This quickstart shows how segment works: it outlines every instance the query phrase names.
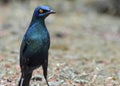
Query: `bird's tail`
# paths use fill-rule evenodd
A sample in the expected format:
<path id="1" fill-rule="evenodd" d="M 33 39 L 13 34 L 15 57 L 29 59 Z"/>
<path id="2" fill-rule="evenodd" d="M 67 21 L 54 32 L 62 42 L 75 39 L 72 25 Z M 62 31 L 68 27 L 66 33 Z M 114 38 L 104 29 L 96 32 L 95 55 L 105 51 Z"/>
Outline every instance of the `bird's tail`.
<path id="1" fill-rule="evenodd" d="M 19 84 L 18 86 L 29 86 L 30 78 L 31 80 L 32 73 L 28 73 L 30 74 L 26 74 L 24 75 L 22 74 L 20 79 Z"/>

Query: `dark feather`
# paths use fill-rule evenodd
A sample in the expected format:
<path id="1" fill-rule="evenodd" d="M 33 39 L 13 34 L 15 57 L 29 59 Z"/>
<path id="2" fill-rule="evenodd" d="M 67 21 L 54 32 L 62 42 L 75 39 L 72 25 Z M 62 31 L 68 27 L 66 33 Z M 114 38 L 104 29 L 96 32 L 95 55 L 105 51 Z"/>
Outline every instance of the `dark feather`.
<path id="1" fill-rule="evenodd" d="M 19 86 L 29 86 L 29 84 L 32 74 L 33 70 L 41 66 L 42 64 L 43 72 L 44 76 L 48 86 L 49 86 L 47 79 L 47 75 L 48 59 L 48 52 L 50 45 L 50 40 L 49 33 L 46 27 L 44 20 L 49 14 L 54 13 L 52 9 L 52 12 L 49 7 L 45 6 L 38 6 L 35 10 L 33 14 L 32 20 L 23 38 L 23 39 L 20 50 L 20 60 L 21 74 L 22 72 L 21 77 L 19 82 Z M 46 10 L 43 14 L 39 13 L 41 14 L 38 13 L 40 9 Z"/>

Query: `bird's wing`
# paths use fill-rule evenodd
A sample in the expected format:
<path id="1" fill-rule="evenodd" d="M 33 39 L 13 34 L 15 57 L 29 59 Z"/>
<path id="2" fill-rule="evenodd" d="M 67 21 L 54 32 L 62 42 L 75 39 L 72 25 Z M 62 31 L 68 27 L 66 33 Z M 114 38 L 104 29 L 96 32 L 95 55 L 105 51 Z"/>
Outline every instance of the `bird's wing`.
<path id="1" fill-rule="evenodd" d="M 33 57 L 36 52 L 38 47 L 33 45 L 32 40 L 34 40 L 29 38 L 29 37 L 24 36 L 21 46 L 20 51 L 20 64 L 28 63 L 29 59 L 29 58 Z M 30 49 L 33 48 L 33 50 Z M 39 42 L 38 41 L 38 43 L 39 43 Z M 32 48 L 32 46 L 33 46 L 33 47 Z M 39 51 L 40 51 L 40 50 L 39 49 Z"/>
<path id="2" fill-rule="evenodd" d="M 21 45 L 20 52 L 20 57 L 22 57 L 23 53 L 25 50 L 27 46 L 26 42 L 23 40 Z"/>
<path id="3" fill-rule="evenodd" d="M 24 58 L 23 54 L 25 51 L 28 45 L 27 44 L 25 40 L 23 39 L 20 50 L 20 65 L 22 68 L 23 59 L 25 59 L 25 56 Z"/>

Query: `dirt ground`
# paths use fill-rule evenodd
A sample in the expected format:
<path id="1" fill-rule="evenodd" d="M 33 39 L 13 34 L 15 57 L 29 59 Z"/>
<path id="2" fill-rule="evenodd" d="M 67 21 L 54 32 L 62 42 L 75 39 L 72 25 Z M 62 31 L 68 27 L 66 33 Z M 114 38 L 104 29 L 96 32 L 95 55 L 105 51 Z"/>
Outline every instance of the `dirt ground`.
<path id="1" fill-rule="evenodd" d="M 68 13 L 66 10 L 57 12 L 59 7 L 53 7 L 55 6 L 50 3 L 46 3 L 48 4 L 56 11 L 56 15 L 50 15 L 46 20 L 46 24 L 50 34 L 51 38 L 51 45 L 49 53 L 48 79 L 50 86 L 120 86 L 120 30 L 120 17 L 116 17 L 105 14 L 99 14 L 85 7 L 83 2 L 80 4 L 81 10 L 80 8 L 79 12 L 74 10 L 74 8 L 72 12 L 72 8 Z M 37 5 L 41 5 L 43 3 L 32 2 L 28 4 L 26 3 L 16 3 L 0 5 L 0 86 L 17 86 L 20 77 L 19 58 L 19 50 L 21 41 L 24 33 L 29 25 L 34 9 Z M 31 86 L 46 86 L 46 83 L 42 74 L 42 69 L 40 68 L 36 70 L 35 69 L 33 76 L 34 77 L 39 77 L 40 81 L 31 80 Z"/>

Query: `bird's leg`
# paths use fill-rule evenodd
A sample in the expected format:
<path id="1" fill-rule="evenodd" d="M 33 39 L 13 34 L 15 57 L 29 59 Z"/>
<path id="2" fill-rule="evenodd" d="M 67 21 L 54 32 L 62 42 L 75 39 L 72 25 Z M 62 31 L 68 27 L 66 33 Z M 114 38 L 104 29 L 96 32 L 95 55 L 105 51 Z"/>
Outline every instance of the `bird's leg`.
<path id="1" fill-rule="evenodd" d="M 20 81 L 18 86 L 29 86 L 29 84 L 32 74 L 32 72 L 28 73 L 22 73 Z"/>
<path id="2" fill-rule="evenodd" d="M 49 86 L 47 78 L 47 70 L 48 64 L 48 60 L 45 60 L 43 64 L 42 65 L 44 77 L 48 86 Z"/>

